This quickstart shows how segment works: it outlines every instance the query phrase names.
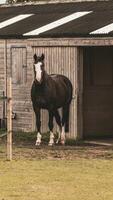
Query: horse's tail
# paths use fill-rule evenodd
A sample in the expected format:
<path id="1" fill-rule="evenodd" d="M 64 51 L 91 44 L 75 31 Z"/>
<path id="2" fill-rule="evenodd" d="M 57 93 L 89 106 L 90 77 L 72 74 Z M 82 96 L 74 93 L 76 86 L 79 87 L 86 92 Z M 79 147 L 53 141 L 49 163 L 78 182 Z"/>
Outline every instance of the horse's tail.
<path id="1" fill-rule="evenodd" d="M 70 104 L 68 104 L 64 106 L 63 109 L 63 116 L 65 129 L 65 132 L 69 132 L 69 116 Z"/>
<path id="2" fill-rule="evenodd" d="M 70 103 L 67 107 L 66 111 L 66 115 L 65 128 L 65 132 L 69 132 L 69 117 L 70 111 L 69 113 L 70 107 Z"/>
<path id="3" fill-rule="evenodd" d="M 71 83 L 72 82 L 68 81 L 68 86 L 69 90 L 68 88 L 69 96 L 67 103 L 68 102 L 64 107 L 63 112 L 63 113 L 65 120 L 65 132 L 69 132 L 69 120 L 70 110 L 70 106 L 72 99 L 73 88 Z"/>

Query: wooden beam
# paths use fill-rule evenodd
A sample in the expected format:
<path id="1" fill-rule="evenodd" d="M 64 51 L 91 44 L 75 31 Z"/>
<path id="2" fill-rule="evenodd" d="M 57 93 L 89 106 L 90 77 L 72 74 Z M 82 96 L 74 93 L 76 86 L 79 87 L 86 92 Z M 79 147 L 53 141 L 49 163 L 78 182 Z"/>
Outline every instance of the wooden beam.
<path id="1" fill-rule="evenodd" d="M 7 92 L 7 160 L 11 161 L 12 159 L 12 79 L 13 78 L 9 77 L 7 79 L 7 87 L 8 85 Z"/>

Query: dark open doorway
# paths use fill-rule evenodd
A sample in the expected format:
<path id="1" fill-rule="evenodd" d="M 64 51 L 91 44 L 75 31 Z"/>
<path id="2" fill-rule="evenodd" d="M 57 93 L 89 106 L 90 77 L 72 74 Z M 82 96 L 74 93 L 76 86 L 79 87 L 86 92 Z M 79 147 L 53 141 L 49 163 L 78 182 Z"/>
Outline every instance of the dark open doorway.
<path id="1" fill-rule="evenodd" d="M 83 84 L 84 88 L 83 101 L 83 126 L 84 138 L 93 137 L 113 136 L 113 47 L 85 47 L 83 51 L 83 61 L 84 59 L 83 68 L 83 80 L 84 80 Z"/>

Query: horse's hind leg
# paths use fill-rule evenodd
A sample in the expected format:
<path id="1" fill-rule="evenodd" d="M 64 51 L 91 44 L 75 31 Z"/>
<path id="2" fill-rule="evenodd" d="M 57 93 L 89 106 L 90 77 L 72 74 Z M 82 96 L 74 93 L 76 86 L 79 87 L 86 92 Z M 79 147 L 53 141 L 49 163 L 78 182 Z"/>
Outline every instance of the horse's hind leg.
<path id="1" fill-rule="evenodd" d="M 48 145 L 51 146 L 54 144 L 54 140 L 53 127 L 53 121 L 54 113 L 50 111 L 49 112 L 49 123 L 48 124 L 50 132 L 50 139 Z"/>
<path id="2" fill-rule="evenodd" d="M 56 110 L 54 115 L 56 120 L 56 124 L 57 123 L 59 127 L 58 138 L 56 142 L 57 145 L 59 141 L 60 140 L 62 128 L 61 124 L 61 120 L 58 110 Z"/>
<path id="3" fill-rule="evenodd" d="M 65 137 L 66 132 L 70 131 L 69 130 L 69 110 L 70 104 L 68 104 L 63 107 L 62 120 L 62 126 L 61 139 L 61 144 L 65 145 L 63 144 L 65 144 L 66 137 L 65 139 L 66 135 Z"/>

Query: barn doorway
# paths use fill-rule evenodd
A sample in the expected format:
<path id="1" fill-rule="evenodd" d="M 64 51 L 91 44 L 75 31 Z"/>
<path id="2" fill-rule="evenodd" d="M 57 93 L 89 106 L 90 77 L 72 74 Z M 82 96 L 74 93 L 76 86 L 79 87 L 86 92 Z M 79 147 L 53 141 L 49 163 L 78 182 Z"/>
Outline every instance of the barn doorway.
<path id="1" fill-rule="evenodd" d="M 83 50 L 83 92 L 83 126 L 84 138 L 97 137 L 109 137 L 113 136 L 113 47 L 85 47 Z"/>

